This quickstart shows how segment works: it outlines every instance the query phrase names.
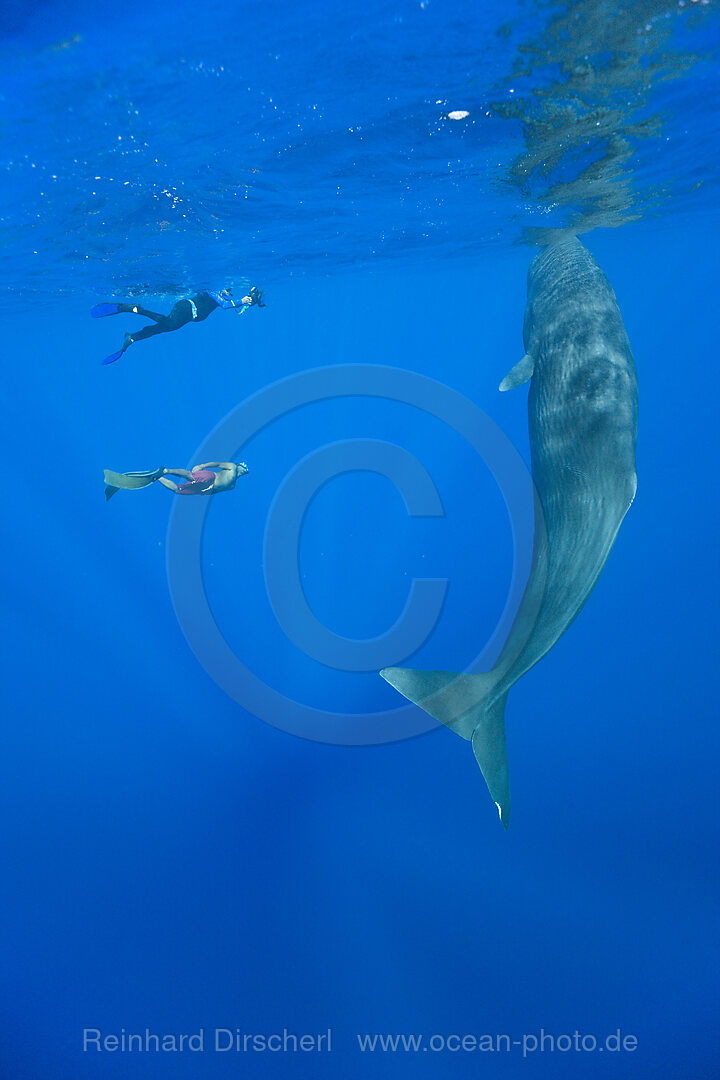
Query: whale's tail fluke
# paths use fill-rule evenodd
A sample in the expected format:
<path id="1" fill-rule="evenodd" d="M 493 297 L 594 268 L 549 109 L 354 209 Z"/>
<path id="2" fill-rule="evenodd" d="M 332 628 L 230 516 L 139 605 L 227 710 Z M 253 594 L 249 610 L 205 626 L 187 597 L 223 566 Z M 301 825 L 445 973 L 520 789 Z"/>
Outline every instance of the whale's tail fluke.
<path id="1" fill-rule="evenodd" d="M 504 827 L 508 826 L 510 802 L 504 711 L 507 694 L 493 698 L 496 681 L 492 673 L 472 675 L 440 671 L 425 671 L 406 668 L 386 668 L 381 671 L 381 676 L 407 698 L 463 738 L 472 742 L 473 750 Z"/>

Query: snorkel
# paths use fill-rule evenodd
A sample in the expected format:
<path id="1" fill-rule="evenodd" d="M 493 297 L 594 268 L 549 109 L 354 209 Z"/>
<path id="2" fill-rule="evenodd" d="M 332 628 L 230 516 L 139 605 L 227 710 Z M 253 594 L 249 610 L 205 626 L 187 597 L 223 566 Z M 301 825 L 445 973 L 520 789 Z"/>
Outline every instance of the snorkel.
<path id="1" fill-rule="evenodd" d="M 235 303 L 232 297 L 232 290 L 228 288 L 221 290 L 217 295 L 230 302 L 237 314 L 241 314 L 253 306 L 266 307 L 262 300 L 263 293 L 257 287 L 253 286 L 246 295 L 242 297 L 239 305 Z"/>

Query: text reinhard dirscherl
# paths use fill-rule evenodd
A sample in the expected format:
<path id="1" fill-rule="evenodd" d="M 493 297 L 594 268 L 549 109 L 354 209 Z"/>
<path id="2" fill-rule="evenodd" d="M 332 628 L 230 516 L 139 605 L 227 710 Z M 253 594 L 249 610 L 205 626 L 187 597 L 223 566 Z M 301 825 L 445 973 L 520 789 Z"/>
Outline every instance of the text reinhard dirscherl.
<path id="1" fill-rule="evenodd" d="M 196 1032 L 158 1034 L 146 1028 L 144 1032 L 128 1032 L 123 1027 L 119 1033 L 104 1033 L 98 1028 L 83 1028 L 83 1051 L 130 1052 L 206 1052 L 251 1051 L 292 1052 L 327 1052 L 332 1050 L 332 1030 L 316 1034 L 294 1034 L 285 1028 L 280 1032 L 261 1034 L 244 1033 L 239 1029 L 219 1027 L 207 1032 L 203 1027 Z"/>
<path id="2" fill-rule="evenodd" d="M 428 1037 L 418 1034 L 355 1034 L 356 1045 L 361 1053 L 474 1052 L 505 1052 L 520 1051 L 523 1058 L 539 1053 L 594 1052 L 634 1052 L 639 1045 L 635 1034 L 623 1034 L 620 1029 L 602 1036 L 579 1032 L 554 1034 L 541 1029 L 536 1033 L 527 1033 L 516 1039 L 506 1034 L 434 1034 Z M 147 1027 L 144 1032 L 129 1032 L 123 1027 L 119 1033 L 104 1033 L 98 1028 L 83 1028 L 83 1052 L 234 1052 L 332 1052 L 332 1029 L 319 1033 L 296 1034 L 283 1027 L 282 1032 L 264 1033 L 247 1033 L 238 1028 L 215 1027 L 212 1031 L 201 1028 L 196 1032 L 157 1034 Z"/>

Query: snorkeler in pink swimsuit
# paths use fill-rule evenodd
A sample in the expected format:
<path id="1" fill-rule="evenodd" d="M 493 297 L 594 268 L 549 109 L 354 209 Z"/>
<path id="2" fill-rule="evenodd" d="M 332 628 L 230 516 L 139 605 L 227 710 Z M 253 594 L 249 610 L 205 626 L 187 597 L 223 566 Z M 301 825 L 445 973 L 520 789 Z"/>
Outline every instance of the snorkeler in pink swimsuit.
<path id="1" fill-rule="evenodd" d="M 120 489 L 132 490 L 147 486 L 156 481 L 175 493 L 185 495 L 212 495 L 234 489 L 238 478 L 248 473 L 248 467 L 244 463 L 222 462 L 209 462 L 194 467 L 193 470 L 160 468 L 142 473 L 116 473 L 105 469 L 106 500 L 110 498 Z M 179 484 L 167 477 L 171 475 L 184 479 L 187 483 Z"/>
<path id="2" fill-rule="evenodd" d="M 180 469 L 165 469 L 163 476 L 159 477 L 159 482 L 175 493 L 185 495 L 206 495 L 215 494 L 233 489 L 238 477 L 244 475 L 249 471 L 244 463 L 218 462 L 209 462 L 194 467 L 191 471 Z M 187 479 L 186 483 L 178 484 L 168 478 L 168 474 Z M 213 469 L 220 470 L 216 473 Z"/>

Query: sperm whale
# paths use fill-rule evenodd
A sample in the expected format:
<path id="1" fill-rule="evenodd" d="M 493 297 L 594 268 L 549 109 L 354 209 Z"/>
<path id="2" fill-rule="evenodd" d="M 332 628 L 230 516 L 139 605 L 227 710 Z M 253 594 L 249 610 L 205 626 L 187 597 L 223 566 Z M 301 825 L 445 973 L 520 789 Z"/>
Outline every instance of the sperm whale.
<path id="1" fill-rule="evenodd" d="M 637 379 L 633 357 L 614 292 L 598 264 L 580 241 L 575 237 L 556 242 L 537 253 L 529 269 L 523 335 L 526 354 L 499 385 L 505 391 L 529 382 L 528 417 L 532 475 L 535 489 L 535 524 L 532 565 L 526 589 L 501 654 L 492 670 L 482 675 L 388 667 L 380 674 L 409 700 L 470 742 L 505 829 L 509 821 L 510 795 L 504 713 L 507 696 L 513 685 L 548 653 L 578 615 L 599 578 L 636 491 Z"/>

